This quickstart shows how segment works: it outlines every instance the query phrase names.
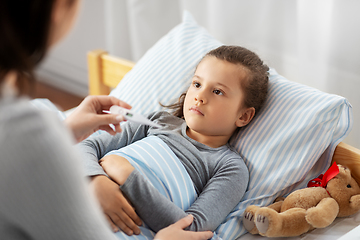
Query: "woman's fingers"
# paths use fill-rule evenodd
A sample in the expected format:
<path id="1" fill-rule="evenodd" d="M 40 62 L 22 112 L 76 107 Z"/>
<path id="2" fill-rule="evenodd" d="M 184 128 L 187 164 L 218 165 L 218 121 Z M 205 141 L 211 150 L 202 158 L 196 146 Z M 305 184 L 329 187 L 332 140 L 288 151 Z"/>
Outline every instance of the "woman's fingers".
<path id="1" fill-rule="evenodd" d="M 104 126 L 100 126 L 99 129 L 100 130 L 106 131 L 107 132 L 112 135 L 114 135 L 117 133 L 112 129 L 114 128 L 112 128 L 108 125 L 102 125 Z"/>
<path id="2" fill-rule="evenodd" d="M 117 132 L 121 132 L 121 128 L 119 125 L 120 122 L 125 120 L 123 116 L 111 114 L 104 114 L 102 110 L 108 110 L 113 105 L 117 105 L 126 108 L 131 108 L 130 105 L 114 97 L 106 96 L 88 96 L 84 100 L 69 117 L 66 118 L 64 122 L 72 131 L 76 140 L 79 142 L 83 140 L 96 131 L 100 129 L 104 130 L 114 135 Z M 116 127 L 113 129 L 108 125 L 112 124 Z"/>
<path id="3" fill-rule="evenodd" d="M 191 215 L 189 215 L 185 217 L 174 223 L 173 225 L 182 229 L 186 228 L 187 227 L 191 224 L 193 220 L 193 216 Z"/>
<path id="4" fill-rule="evenodd" d="M 90 96 L 92 97 L 96 97 L 96 100 L 98 105 L 96 105 L 102 109 L 100 110 L 109 110 L 112 105 L 116 105 L 129 109 L 131 109 L 131 106 L 125 102 L 122 101 L 117 98 L 116 98 L 112 96 L 102 95 L 104 96 L 99 95 L 101 96 Z"/>
<path id="5" fill-rule="evenodd" d="M 179 220 L 175 223 L 161 230 L 156 234 L 154 239 L 163 240 L 181 240 L 185 239 L 190 240 L 204 240 L 212 238 L 213 234 L 211 231 L 203 231 L 199 232 L 187 231 L 183 229 L 185 228 L 191 224 L 193 220 L 193 216 L 189 215 Z"/>

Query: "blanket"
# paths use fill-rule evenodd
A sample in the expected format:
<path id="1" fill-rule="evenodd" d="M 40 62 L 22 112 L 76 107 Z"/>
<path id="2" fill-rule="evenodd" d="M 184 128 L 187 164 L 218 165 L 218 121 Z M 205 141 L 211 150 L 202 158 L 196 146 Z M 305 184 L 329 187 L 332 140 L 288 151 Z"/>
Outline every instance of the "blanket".
<path id="1" fill-rule="evenodd" d="M 186 170 L 180 161 L 168 146 L 159 138 L 154 136 L 150 136 L 136 142 L 120 149 L 109 152 L 107 155 L 114 154 L 121 156 L 125 158 L 164 196 L 168 198 L 179 207 L 184 210 L 188 209 L 195 200 L 197 196 L 194 186 Z M 155 233 L 148 229 L 146 225 L 141 227 L 141 234 L 136 236 L 128 236 L 122 232 L 115 233 L 119 239 L 143 240 L 153 239 Z"/>

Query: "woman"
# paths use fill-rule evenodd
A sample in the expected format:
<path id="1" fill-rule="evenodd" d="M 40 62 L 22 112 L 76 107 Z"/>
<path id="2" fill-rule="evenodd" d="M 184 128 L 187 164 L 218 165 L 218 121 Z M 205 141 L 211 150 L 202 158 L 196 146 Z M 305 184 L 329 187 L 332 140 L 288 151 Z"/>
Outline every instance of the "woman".
<path id="1" fill-rule="evenodd" d="M 116 239 L 112 233 L 92 195 L 88 192 L 86 180 L 81 177 L 83 173 L 78 161 L 78 157 L 72 146 L 74 139 L 79 142 L 98 129 L 102 129 L 114 134 L 121 131 L 119 124 L 123 119 L 101 113 L 113 104 L 129 108 L 129 105 L 115 98 L 106 96 L 89 97 L 84 100 L 73 114 L 63 124 L 53 115 L 36 111 L 29 105 L 27 96 L 31 95 L 35 79 L 33 71 L 46 54 L 49 49 L 67 34 L 73 23 L 78 11 L 81 0 L 3 0 L 0 3 L 0 140 L 0 157 L 1 161 L 0 176 L 0 239 Z M 193 217 L 189 216 L 158 233 L 154 238 L 161 239 L 208 239 L 213 235 L 209 232 L 201 232 L 195 233 L 182 230 L 191 223 Z M 118 197 L 123 200 L 123 205 L 139 225 L 140 221 L 130 205 L 122 195 Z M 116 125 L 115 131 L 110 128 L 109 124 Z"/>

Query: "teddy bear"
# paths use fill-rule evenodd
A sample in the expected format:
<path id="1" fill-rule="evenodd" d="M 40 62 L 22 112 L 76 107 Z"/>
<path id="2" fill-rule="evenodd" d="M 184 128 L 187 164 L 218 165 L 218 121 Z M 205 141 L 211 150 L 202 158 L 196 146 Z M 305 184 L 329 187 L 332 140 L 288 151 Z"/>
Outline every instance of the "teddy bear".
<path id="1" fill-rule="evenodd" d="M 248 206 L 244 211 L 243 220 L 244 227 L 252 234 L 258 234 L 268 237 L 285 237 L 298 236 L 315 228 L 324 228 L 330 225 L 334 221 L 336 217 L 345 217 L 353 214 L 360 210 L 360 189 L 358 184 L 351 175 L 350 169 L 344 166 L 334 163 L 327 172 L 317 178 L 310 181 L 307 188 L 296 190 L 287 196 L 267 207 L 261 207 L 253 205 Z"/>

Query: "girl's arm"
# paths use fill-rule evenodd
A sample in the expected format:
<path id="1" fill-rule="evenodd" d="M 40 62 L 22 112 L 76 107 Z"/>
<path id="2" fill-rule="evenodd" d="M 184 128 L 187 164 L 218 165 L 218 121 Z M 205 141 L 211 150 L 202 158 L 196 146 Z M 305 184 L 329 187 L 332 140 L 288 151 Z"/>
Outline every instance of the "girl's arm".
<path id="1" fill-rule="evenodd" d="M 152 229 L 156 231 L 168 226 L 189 214 L 194 215 L 194 220 L 188 229 L 194 231 L 200 231 L 207 230 L 214 231 L 223 221 L 226 217 L 240 201 L 246 191 L 248 180 L 248 172 L 244 164 L 239 164 L 240 159 L 229 159 L 222 167 L 218 169 L 214 176 L 208 182 L 199 196 L 189 209 L 184 211 L 178 207 L 168 199 L 162 195 L 136 170 L 132 171 L 126 181 L 120 188 L 126 196 L 133 204 L 138 214 L 145 223 Z"/>
<path id="2" fill-rule="evenodd" d="M 123 131 L 113 136 L 107 133 L 95 134 L 77 145 L 78 150 L 80 150 L 86 173 L 87 176 L 91 176 L 91 184 L 102 209 L 109 223 L 114 231 L 122 230 L 129 235 L 141 233 L 139 227 L 142 223 L 140 219 L 135 212 L 132 206 L 124 196 L 118 186 L 114 182 L 107 178 L 106 174 L 100 165 L 99 160 L 106 154 L 111 151 L 128 145 L 147 136 L 147 127 L 132 122 L 128 122 L 123 125 Z"/>
<path id="3" fill-rule="evenodd" d="M 139 234 L 140 230 L 138 226 L 142 226 L 142 222 L 136 213 L 134 208 L 124 196 L 121 190 L 119 189 L 119 185 L 107 177 L 102 175 L 99 175 L 92 178 L 91 184 L 98 201 L 111 227 L 114 232 L 121 230 L 128 235 Z"/>

